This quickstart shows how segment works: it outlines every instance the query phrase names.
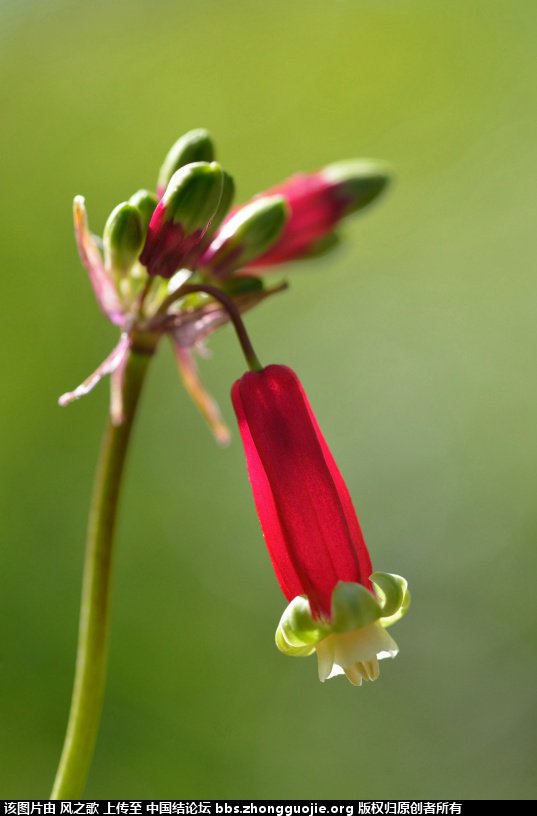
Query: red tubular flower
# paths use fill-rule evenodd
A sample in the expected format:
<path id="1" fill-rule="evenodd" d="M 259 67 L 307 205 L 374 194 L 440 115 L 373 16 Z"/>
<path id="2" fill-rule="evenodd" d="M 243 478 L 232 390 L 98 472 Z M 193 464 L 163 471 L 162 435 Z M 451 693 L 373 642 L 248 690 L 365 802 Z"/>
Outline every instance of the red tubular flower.
<path id="1" fill-rule="evenodd" d="M 296 595 L 307 594 L 314 616 L 330 618 L 332 592 L 338 580 L 358 582 L 370 589 L 371 562 L 349 494 L 339 471 L 316 422 L 300 381 L 288 367 L 272 365 L 260 372 L 248 372 L 233 386 L 232 397 L 244 445 L 258 513 L 277 576 L 285 596 L 290 602 Z"/>
<path id="2" fill-rule="evenodd" d="M 404 612 L 408 603 L 405 579 L 372 572 L 371 562 L 348 490 L 321 432 L 300 382 L 295 373 L 285 366 L 272 365 L 260 371 L 247 373 L 233 385 L 232 398 L 246 455 L 248 470 L 257 510 L 275 572 L 283 592 L 291 604 L 280 625 L 277 635 L 277 646 L 286 653 L 303 656 L 317 650 L 321 680 L 343 669 L 352 682 L 361 684 L 362 679 L 374 679 L 378 674 L 377 658 L 396 655 L 397 647 L 382 627 Z M 378 588 L 379 600 L 375 596 L 370 577 Z"/>

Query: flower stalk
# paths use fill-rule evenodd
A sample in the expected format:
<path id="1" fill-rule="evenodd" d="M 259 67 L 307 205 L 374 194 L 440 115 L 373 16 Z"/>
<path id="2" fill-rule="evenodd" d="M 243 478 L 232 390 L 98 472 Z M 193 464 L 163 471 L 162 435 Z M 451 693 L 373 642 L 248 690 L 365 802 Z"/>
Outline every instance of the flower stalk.
<path id="1" fill-rule="evenodd" d="M 203 293 L 207 294 L 223 305 L 234 328 L 244 356 L 251 371 L 260 371 L 263 367 L 258 358 L 245 327 L 238 308 L 232 298 L 215 286 L 207 284 L 184 284 L 180 289 L 168 296 L 163 302 L 159 310 L 164 315 L 168 308 L 179 299 L 189 294 Z"/>
<path id="2" fill-rule="evenodd" d="M 169 151 L 161 168 L 155 193 L 142 188 L 111 210 L 101 240 L 90 231 L 83 197 L 74 198 L 74 226 L 79 253 L 101 311 L 121 332 L 117 344 L 89 377 L 58 400 L 63 407 L 88 394 L 106 376 L 110 376 L 111 402 L 95 479 L 88 528 L 74 687 L 65 741 L 51 800 L 70 800 L 82 797 L 97 737 L 104 696 L 115 527 L 126 457 L 141 390 L 152 354 L 163 337 L 170 339 L 184 386 L 220 444 L 227 444 L 230 435 L 218 407 L 199 377 L 195 355 L 204 356 L 206 340 L 217 330 L 231 321 L 250 370 L 233 387 L 232 398 L 243 440 L 254 497 L 276 574 L 288 603 L 276 633 L 276 645 L 285 655 L 304 656 L 317 652 L 321 681 L 343 671 L 355 686 L 378 677 L 378 659 L 395 656 L 398 646 L 383 630 L 405 613 L 410 598 L 404 578 L 374 572 L 350 496 L 295 373 L 281 365 L 261 366 L 240 315 L 288 286 L 285 282 L 266 287 L 264 280 L 275 266 L 327 253 L 337 245 L 339 224 L 351 214 L 368 206 L 385 188 L 389 178 L 385 165 L 370 160 L 339 163 L 312 173 L 300 173 L 232 210 L 235 181 L 216 161 L 211 136 L 202 128 L 182 136 Z"/>
<path id="3" fill-rule="evenodd" d="M 82 796 L 92 757 L 99 726 L 105 687 L 111 582 L 115 528 L 123 474 L 130 437 L 142 387 L 153 350 L 151 337 L 145 336 L 142 343 L 133 344 L 127 358 L 123 383 L 123 423 L 116 424 L 108 417 L 101 447 L 89 517 L 84 570 L 75 676 L 69 719 L 62 753 L 55 781 L 50 798 L 54 800 L 78 799 Z"/>
<path id="4" fill-rule="evenodd" d="M 148 366 L 160 338 L 159 332 L 134 332 L 127 339 L 129 350 L 122 367 L 121 386 L 121 422 L 115 415 L 113 399 L 102 442 L 90 510 L 86 548 L 75 675 L 69 720 L 60 762 L 50 798 L 56 800 L 81 798 L 90 766 L 98 732 L 103 704 L 107 662 L 109 623 L 109 612 L 115 529 L 123 474 L 130 439 L 140 395 Z M 262 369 L 237 307 L 232 299 L 222 291 L 210 285 L 185 285 L 170 296 L 162 305 L 166 309 L 178 298 L 201 292 L 208 294 L 224 306 L 233 325 L 250 369 L 256 371 Z"/>

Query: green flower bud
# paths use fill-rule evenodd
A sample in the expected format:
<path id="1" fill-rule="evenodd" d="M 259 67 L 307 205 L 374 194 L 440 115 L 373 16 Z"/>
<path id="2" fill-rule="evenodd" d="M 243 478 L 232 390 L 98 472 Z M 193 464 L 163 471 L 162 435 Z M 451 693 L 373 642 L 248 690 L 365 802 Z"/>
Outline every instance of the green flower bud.
<path id="1" fill-rule="evenodd" d="M 222 192 L 219 204 L 204 235 L 200 241 L 197 248 L 197 255 L 201 258 L 212 242 L 215 233 L 222 223 L 227 215 L 232 203 L 235 191 L 235 187 L 233 179 L 226 171 L 222 170 Z M 203 265 L 203 259 L 200 264 Z"/>
<path id="2" fill-rule="evenodd" d="M 160 169 L 157 184 L 157 190 L 160 197 L 167 186 L 173 174 L 184 165 L 194 162 L 212 162 L 215 156 L 214 146 L 208 131 L 204 129 L 195 129 L 188 132 L 178 139 L 169 151 Z"/>
<path id="3" fill-rule="evenodd" d="M 235 190 L 235 185 L 232 176 L 227 173 L 226 171 L 222 170 L 222 193 L 218 207 L 212 218 L 210 226 L 210 234 L 212 235 L 221 225 L 228 213 L 234 198 Z"/>
<path id="4" fill-rule="evenodd" d="M 108 219 L 105 226 L 103 236 L 103 243 L 105 263 L 105 268 L 119 274 L 127 274 L 130 269 L 137 259 L 141 251 L 144 241 L 144 234 L 141 214 L 138 208 L 127 202 L 123 202 L 115 207 Z"/>
<path id="5" fill-rule="evenodd" d="M 224 174 L 220 166 L 216 163 L 197 162 L 189 164 L 176 171 L 170 180 L 161 202 L 163 209 L 165 221 L 180 225 L 185 234 L 189 235 L 199 230 L 205 230 L 211 222 L 219 207 L 224 183 Z"/>
<path id="6" fill-rule="evenodd" d="M 130 197 L 128 203 L 136 207 L 139 211 L 141 215 L 143 234 L 146 235 L 149 223 L 156 207 L 158 202 L 157 194 L 144 189 L 139 190 Z"/>
<path id="7" fill-rule="evenodd" d="M 221 228 L 202 259 L 202 264 L 208 267 L 215 276 L 225 277 L 233 271 L 246 265 L 261 255 L 275 243 L 281 234 L 289 215 L 289 210 L 284 197 L 276 195 L 257 199 L 237 210 Z"/>

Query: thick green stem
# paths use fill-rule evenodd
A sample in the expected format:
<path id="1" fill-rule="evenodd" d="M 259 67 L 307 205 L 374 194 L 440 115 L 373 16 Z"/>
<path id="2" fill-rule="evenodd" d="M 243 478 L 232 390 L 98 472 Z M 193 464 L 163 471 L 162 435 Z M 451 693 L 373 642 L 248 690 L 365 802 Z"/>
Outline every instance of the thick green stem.
<path id="1" fill-rule="evenodd" d="M 98 731 L 103 701 L 106 674 L 111 574 L 114 534 L 122 476 L 131 432 L 141 389 L 153 348 L 149 345 L 131 350 L 125 372 L 123 387 L 124 423 L 115 426 L 109 417 L 104 434 L 96 474 L 90 512 L 86 547 L 75 677 L 68 725 L 58 771 L 50 798 L 54 800 L 81 798 L 86 781 Z"/>

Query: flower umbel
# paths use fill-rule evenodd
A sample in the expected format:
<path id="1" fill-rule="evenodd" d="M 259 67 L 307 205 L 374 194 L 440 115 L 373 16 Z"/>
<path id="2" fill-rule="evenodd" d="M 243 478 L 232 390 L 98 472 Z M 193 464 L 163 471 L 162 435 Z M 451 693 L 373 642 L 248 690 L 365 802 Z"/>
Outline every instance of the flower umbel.
<path id="1" fill-rule="evenodd" d="M 211 285 L 229 297 L 241 314 L 284 288 L 286 284 L 268 285 L 255 272 L 318 252 L 321 244 L 326 247 L 334 243 L 336 227 L 345 216 L 369 204 L 388 183 L 387 169 L 381 162 L 349 162 L 325 168 L 316 173 L 298 175 L 230 212 L 234 194 L 234 180 L 215 160 L 215 149 L 208 131 L 199 128 L 182 136 L 170 149 L 159 172 L 155 194 L 143 188 L 113 209 L 106 223 L 102 240 L 90 233 L 83 197 L 77 196 L 74 201 L 74 223 L 80 258 L 85 266 L 101 310 L 121 331 L 120 341 L 107 358 L 80 386 L 59 398 L 63 406 L 90 392 L 104 376 L 111 375 L 113 421 L 120 425 L 123 419 L 122 395 L 126 360 L 133 347 L 152 354 L 163 335 L 171 338 L 182 382 L 219 442 L 228 443 L 229 433 L 214 399 L 206 392 L 199 375 L 195 355 L 204 356 L 204 342 L 214 331 L 229 322 L 229 310 L 206 290 L 194 292 L 191 287 Z"/>
<path id="2" fill-rule="evenodd" d="M 257 510 L 275 572 L 283 592 L 290 604 L 280 622 L 276 636 L 277 647 L 291 656 L 305 656 L 317 652 L 321 681 L 344 671 L 352 683 L 360 686 L 363 679 L 374 680 L 378 675 L 378 659 L 396 656 L 398 647 L 384 629 L 404 614 L 410 602 L 406 582 L 398 576 L 372 572 L 371 561 L 348 490 L 321 432 L 300 382 L 295 373 L 285 366 L 272 365 L 257 372 L 248 372 L 233 385 L 232 398 L 246 455 L 248 470 Z"/>

